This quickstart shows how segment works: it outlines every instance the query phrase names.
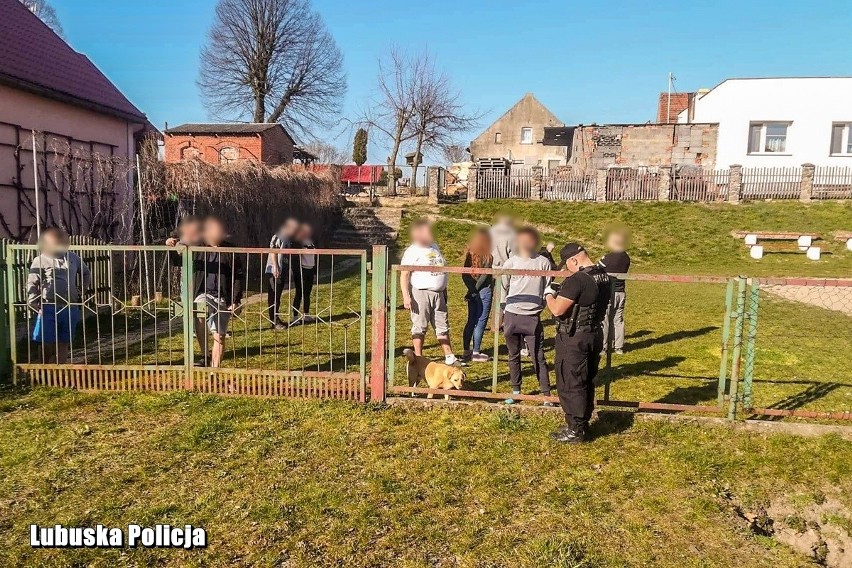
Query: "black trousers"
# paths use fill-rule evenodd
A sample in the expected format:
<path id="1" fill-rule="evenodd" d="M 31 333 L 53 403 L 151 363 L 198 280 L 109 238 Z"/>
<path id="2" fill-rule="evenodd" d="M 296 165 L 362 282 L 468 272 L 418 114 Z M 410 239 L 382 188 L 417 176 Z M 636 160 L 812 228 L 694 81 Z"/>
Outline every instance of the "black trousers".
<path id="1" fill-rule="evenodd" d="M 504 333 L 508 354 L 510 381 L 513 391 L 520 391 L 522 374 L 521 363 L 521 350 L 525 344 L 532 358 L 533 368 L 539 383 L 539 387 L 542 394 L 549 395 L 551 390 L 549 380 L 549 373 L 543 349 L 543 328 L 539 315 L 522 315 L 506 312 L 504 316 Z"/>
<path id="2" fill-rule="evenodd" d="M 294 317 L 298 317 L 297 314 L 301 308 L 301 315 L 310 315 L 310 310 L 311 294 L 316 278 L 316 268 L 304 268 L 297 265 L 293 267 L 293 282 L 294 286 L 293 301 Z"/>
<path id="3" fill-rule="evenodd" d="M 280 302 L 283 291 L 288 286 L 286 271 L 276 278 L 271 274 L 267 274 L 267 290 L 268 318 L 273 324 L 281 319 L 280 306 Z"/>
<path id="4" fill-rule="evenodd" d="M 566 423 L 575 428 L 586 426 L 591 418 L 595 400 L 595 387 L 593 381 L 598 372 L 603 346 L 602 330 L 595 332 L 578 332 L 571 336 L 565 333 L 557 333 L 555 340 L 555 361 L 556 387 L 561 406 L 565 416 Z"/>

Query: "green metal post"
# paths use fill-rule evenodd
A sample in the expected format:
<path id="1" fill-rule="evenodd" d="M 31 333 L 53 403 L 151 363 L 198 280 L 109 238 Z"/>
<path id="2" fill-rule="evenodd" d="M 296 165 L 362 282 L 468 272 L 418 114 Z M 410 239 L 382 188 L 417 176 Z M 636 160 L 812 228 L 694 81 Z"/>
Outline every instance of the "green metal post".
<path id="1" fill-rule="evenodd" d="M 724 408 L 725 394 L 727 378 L 728 352 L 728 346 L 730 335 L 730 327 L 733 307 L 734 285 L 734 279 L 729 279 L 727 284 L 725 302 L 725 314 L 723 322 L 720 364 L 718 384 L 717 402 L 720 410 Z"/>
<path id="2" fill-rule="evenodd" d="M 360 359 L 359 360 L 360 382 L 360 398 L 361 402 L 366 402 L 366 392 L 367 388 L 366 375 L 366 332 L 368 271 L 367 268 L 367 254 L 365 250 L 361 257 L 361 279 L 360 302 L 360 308 L 361 318 L 359 324 L 360 339 L 359 344 Z M 330 277 L 334 278 L 333 272 Z"/>
<path id="3" fill-rule="evenodd" d="M 387 384 L 386 353 L 387 311 L 387 261 L 388 251 L 386 245 L 374 245 L 372 259 L 372 307 L 371 311 L 372 329 L 370 385 L 370 400 L 380 402 L 385 401 Z"/>
<path id="4" fill-rule="evenodd" d="M 7 245 L 6 250 L 6 304 L 8 311 L 8 328 L 9 356 L 11 367 L 11 375 L 13 384 L 17 385 L 18 381 L 17 356 L 16 325 L 15 320 L 15 310 L 13 302 L 15 295 L 14 285 L 15 281 L 14 274 L 14 267 L 15 249 L 10 249 Z"/>
<path id="5" fill-rule="evenodd" d="M 12 309 L 11 301 L 8 297 L 8 273 L 6 263 L 8 252 L 7 246 L 8 242 L 6 239 L 0 239 L 0 329 L 9 330 L 8 320 L 9 316 L 8 312 Z M 4 331 L 3 336 L 0 340 L 0 379 L 11 375 L 10 352 L 10 342 L 11 335 Z"/>
<path id="6" fill-rule="evenodd" d="M 748 332 L 745 345 L 743 377 L 743 395 L 742 397 L 743 409 L 748 410 L 752 409 L 752 395 L 753 377 L 756 354 L 756 344 L 759 304 L 759 295 L 760 281 L 755 279 L 751 283 L 750 298 L 747 315 L 749 322 Z"/>
<path id="7" fill-rule="evenodd" d="M 738 279 L 736 315 L 734 335 L 734 340 L 732 352 L 731 379 L 728 417 L 731 421 L 735 419 L 739 398 L 738 385 L 741 362 L 743 330 L 744 326 L 746 287 L 746 278 L 741 276 Z"/>
<path id="8" fill-rule="evenodd" d="M 185 247 L 182 256 L 182 270 L 181 274 L 182 288 L 183 320 L 185 376 L 185 385 L 188 385 L 189 390 L 194 390 L 194 330 L 195 310 L 192 286 L 193 253 L 191 247 Z M 203 342 L 203 337 L 198 339 Z"/>
<path id="9" fill-rule="evenodd" d="M 398 293 L 399 285 L 398 281 L 399 273 L 395 270 L 391 270 L 390 287 L 389 333 L 388 344 L 388 373 L 388 383 L 389 387 L 393 387 L 395 383 L 395 356 L 396 334 Z"/>
<path id="10" fill-rule="evenodd" d="M 494 340 L 492 364 L 492 392 L 496 393 L 498 389 L 499 355 L 500 337 L 501 311 L 501 304 L 503 301 L 503 295 L 502 276 L 497 276 L 495 280 L 495 288 L 493 296 L 496 301 L 493 301 L 494 314 L 492 319 L 493 325 L 493 332 Z"/>

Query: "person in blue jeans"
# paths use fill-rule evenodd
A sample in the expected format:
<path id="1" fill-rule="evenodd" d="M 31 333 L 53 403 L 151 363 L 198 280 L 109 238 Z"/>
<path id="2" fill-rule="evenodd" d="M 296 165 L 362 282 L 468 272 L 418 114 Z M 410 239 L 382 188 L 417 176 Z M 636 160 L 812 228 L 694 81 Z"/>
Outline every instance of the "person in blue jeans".
<path id="1" fill-rule="evenodd" d="M 69 351 L 75 331 L 81 320 L 81 305 L 83 301 L 83 295 L 91 286 L 91 277 L 89 268 L 77 254 L 68 250 L 69 236 L 62 228 L 50 227 L 43 231 L 39 240 L 39 255 L 33 260 L 28 274 L 26 290 L 28 307 L 38 313 L 32 336 L 34 342 L 41 344 L 43 363 L 56 363 L 63 364 L 69 362 Z"/>
<path id="2" fill-rule="evenodd" d="M 468 316 L 463 333 L 463 360 L 474 362 L 489 362 L 489 356 L 481 352 L 481 345 L 488 321 L 492 303 L 494 278 L 491 274 L 474 274 L 463 274 L 463 280 L 467 289 L 466 299 L 468 307 Z M 491 235 L 487 229 L 483 228 L 476 231 L 472 237 L 465 251 L 464 260 L 464 267 L 487 269 L 492 268 L 493 263 Z"/>

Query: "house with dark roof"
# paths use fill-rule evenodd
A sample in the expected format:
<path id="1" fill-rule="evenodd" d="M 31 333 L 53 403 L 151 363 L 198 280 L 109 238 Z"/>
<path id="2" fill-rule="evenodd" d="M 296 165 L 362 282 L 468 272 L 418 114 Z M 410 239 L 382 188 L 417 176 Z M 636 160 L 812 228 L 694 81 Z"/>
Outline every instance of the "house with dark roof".
<path id="1" fill-rule="evenodd" d="M 221 124 L 185 124 L 165 130 L 165 162 L 172 163 L 192 159 L 197 159 L 210 164 L 225 164 L 246 161 L 251 161 L 272 166 L 293 163 L 295 143 L 289 134 L 279 123 L 225 123 Z"/>
<path id="2" fill-rule="evenodd" d="M 118 168 L 108 177 L 98 176 L 90 166 L 84 175 L 78 170 L 98 156 L 121 159 L 132 165 L 138 140 L 147 133 L 156 132 L 142 112 L 84 55 L 74 50 L 18 0 L 0 0 L 0 155 L 0 235 L 25 240 L 34 236 L 37 214 L 42 226 L 60 225 L 72 233 L 115 239 L 116 226 L 127 226 L 120 217 L 132 207 L 132 171 L 128 168 Z M 56 157 L 70 155 L 80 158 L 75 176 L 68 175 L 67 161 Z M 39 211 L 35 207 L 34 190 L 36 183 L 34 163 L 38 163 L 39 193 Z"/>

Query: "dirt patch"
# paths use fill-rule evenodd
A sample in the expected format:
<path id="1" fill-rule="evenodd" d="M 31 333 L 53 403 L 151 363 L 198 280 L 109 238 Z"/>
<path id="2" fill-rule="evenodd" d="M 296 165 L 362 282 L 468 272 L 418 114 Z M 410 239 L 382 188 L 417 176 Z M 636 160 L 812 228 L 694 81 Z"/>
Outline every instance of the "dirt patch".
<path id="1" fill-rule="evenodd" d="M 812 560 L 817 565 L 829 568 L 852 568 L 852 512 L 835 496 L 830 496 L 820 492 L 811 492 L 803 494 L 789 494 L 778 497 L 767 506 L 751 510 L 744 508 L 728 490 L 724 489 L 719 493 L 737 516 L 744 520 L 755 534 L 770 537 Z"/>

